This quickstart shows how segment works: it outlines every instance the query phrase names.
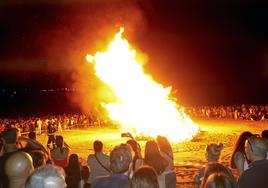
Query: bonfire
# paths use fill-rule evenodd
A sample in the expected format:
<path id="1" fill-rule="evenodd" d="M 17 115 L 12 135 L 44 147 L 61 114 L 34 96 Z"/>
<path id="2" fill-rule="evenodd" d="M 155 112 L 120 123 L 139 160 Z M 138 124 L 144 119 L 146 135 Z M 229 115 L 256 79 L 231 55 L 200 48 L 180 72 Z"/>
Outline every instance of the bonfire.
<path id="1" fill-rule="evenodd" d="M 106 103 L 102 103 L 102 105 L 108 112 L 110 119 L 120 124 L 123 130 L 127 132 L 130 132 L 136 136 L 145 137 L 155 137 L 158 135 L 166 136 L 170 141 L 179 142 L 192 139 L 192 137 L 198 133 L 199 129 L 185 112 L 183 107 L 178 105 L 175 98 L 171 96 L 172 87 L 165 87 L 161 84 L 156 82 L 150 75 L 145 73 L 143 65 L 145 63 L 138 61 L 136 51 L 130 46 L 128 42 L 123 36 L 124 28 L 121 28 L 119 32 L 115 34 L 114 39 L 110 44 L 106 52 L 96 52 L 95 55 L 87 55 L 86 60 L 94 65 L 95 73 L 98 78 L 111 89 L 117 100 Z"/>

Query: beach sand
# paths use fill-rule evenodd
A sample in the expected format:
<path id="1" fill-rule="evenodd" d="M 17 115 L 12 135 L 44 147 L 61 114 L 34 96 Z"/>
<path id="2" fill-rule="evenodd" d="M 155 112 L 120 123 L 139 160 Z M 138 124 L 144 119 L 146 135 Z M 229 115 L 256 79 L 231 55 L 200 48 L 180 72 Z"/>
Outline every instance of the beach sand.
<path id="1" fill-rule="evenodd" d="M 238 137 L 243 131 L 250 131 L 256 134 L 260 134 L 264 129 L 268 129 L 268 122 L 245 121 L 241 120 L 225 120 L 212 119 L 208 120 L 193 120 L 200 128 L 200 133 L 194 137 L 192 141 L 187 141 L 180 143 L 172 143 L 176 169 L 178 187 L 194 187 L 193 178 L 200 168 L 206 164 L 205 155 L 205 149 L 207 144 L 214 143 L 224 143 L 224 148 L 221 154 L 220 161 L 222 164 L 229 166 L 229 164 L 233 148 Z M 86 164 L 87 155 L 93 153 L 93 142 L 98 139 L 104 142 L 104 152 L 108 154 L 114 146 L 128 140 L 128 138 L 121 138 L 121 132 L 118 128 L 104 127 L 91 127 L 93 128 L 65 130 L 56 134 L 62 135 L 72 150 L 71 153 L 76 153 L 81 159 L 84 164 Z M 47 141 L 47 135 L 42 135 L 38 136 L 38 140 L 45 145 Z M 139 141 L 142 147 L 142 152 L 144 152 L 145 141 Z M 235 177 L 237 172 L 233 170 Z"/>

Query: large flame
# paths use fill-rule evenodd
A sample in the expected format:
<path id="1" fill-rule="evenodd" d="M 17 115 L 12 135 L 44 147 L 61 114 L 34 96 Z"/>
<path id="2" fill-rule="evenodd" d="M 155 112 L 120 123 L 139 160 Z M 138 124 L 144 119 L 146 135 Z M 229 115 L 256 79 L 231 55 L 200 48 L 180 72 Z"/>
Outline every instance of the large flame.
<path id="1" fill-rule="evenodd" d="M 115 35 L 114 40 L 110 44 L 106 52 L 98 52 L 93 56 L 88 54 L 86 58 L 89 62 L 93 62 L 96 74 L 98 78 L 108 85 L 112 90 L 117 99 L 116 101 L 107 104 L 103 104 L 108 111 L 111 119 L 120 123 L 124 130 L 140 135 L 155 137 L 158 135 L 167 136 L 172 141 L 182 141 L 191 139 L 198 131 L 198 127 L 192 121 L 184 112 L 183 108 L 177 105 L 174 99 L 170 98 L 171 87 L 166 88 L 152 79 L 149 75 L 145 74 L 142 65 L 136 61 L 136 51 L 130 47 L 127 40 L 122 37 L 123 29 L 122 27 L 119 32 Z"/>

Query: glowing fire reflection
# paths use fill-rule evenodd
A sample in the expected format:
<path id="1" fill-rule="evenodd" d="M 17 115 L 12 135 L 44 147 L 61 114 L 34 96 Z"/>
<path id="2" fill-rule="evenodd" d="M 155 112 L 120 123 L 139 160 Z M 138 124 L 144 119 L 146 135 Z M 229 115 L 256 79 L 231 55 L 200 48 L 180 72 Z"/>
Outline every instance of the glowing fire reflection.
<path id="1" fill-rule="evenodd" d="M 136 61 L 136 51 L 129 46 L 128 41 L 121 36 L 124 30 L 122 27 L 119 32 L 115 35 L 114 39 L 110 44 L 106 52 L 98 52 L 93 56 L 88 54 L 86 58 L 89 62 L 94 63 L 95 72 L 99 79 L 108 85 L 112 90 L 117 99 L 117 101 L 102 105 L 108 110 L 111 119 L 117 122 L 119 122 L 123 129 L 137 135 L 142 135 L 154 137 L 158 135 L 166 136 L 172 141 L 182 141 L 191 139 L 193 135 L 197 134 L 199 129 L 184 112 L 183 108 L 177 105 L 174 99 L 170 98 L 171 87 L 166 88 L 152 79 L 149 75 L 145 74 L 142 65 Z"/>

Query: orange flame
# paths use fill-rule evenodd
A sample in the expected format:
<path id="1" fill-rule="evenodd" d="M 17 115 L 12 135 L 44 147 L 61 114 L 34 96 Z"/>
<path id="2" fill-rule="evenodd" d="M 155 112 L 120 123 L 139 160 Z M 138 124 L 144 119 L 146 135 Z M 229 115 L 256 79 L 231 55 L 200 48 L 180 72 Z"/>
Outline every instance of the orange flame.
<path id="1" fill-rule="evenodd" d="M 90 55 L 85 56 L 88 61 L 94 63 L 95 72 L 99 79 L 108 85 L 112 90 L 117 99 L 117 101 L 102 105 L 109 111 L 109 117 L 113 120 L 119 122 L 124 130 L 129 131 L 138 135 L 143 135 L 152 137 L 156 137 L 158 135 L 167 136 L 172 141 L 177 141 L 177 142 L 191 139 L 193 135 L 197 134 L 199 129 L 184 112 L 183 108 L 177 105 L 175 101 L 170 97 L 171 87 L 165 87 L 153 80 L 150 76 L 145 74 L 142 65 L 136 61 L 136 51 L 130 48 L 127 40 L 122 37 L 123 29 L 122 27 L 119 32 L 115 35 L 114 39 L 110 44 L 106 52 L 97 52 L 94 56 Z"/>

